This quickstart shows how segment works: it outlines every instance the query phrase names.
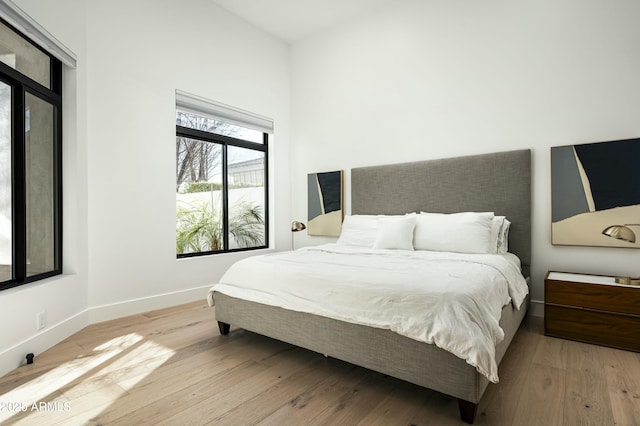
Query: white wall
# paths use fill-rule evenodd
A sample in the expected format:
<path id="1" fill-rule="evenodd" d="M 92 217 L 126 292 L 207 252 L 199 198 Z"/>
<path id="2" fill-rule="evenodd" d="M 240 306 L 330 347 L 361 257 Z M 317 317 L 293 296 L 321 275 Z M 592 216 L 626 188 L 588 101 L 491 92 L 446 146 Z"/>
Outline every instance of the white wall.
<path id="1" fill-rule="evenodd" d="M 640 4 L 632 1 L 584 0 L 533 0 L 521 1 L 489 0 L 481 2 L 407 0 L 392 3 L 361 19 L 295 44 L 292 49 L 292 119 L 294 203 L 293 218 L 306 219 L 306 173 L 355 167 L 526 148 L 533 149 L 533 300 L 543 301 L 543 278 L 547 270 L 575 271 L 608 274 L 640 274 L 638 251 L 624 249 L 551 246 L 550 241 L 550 146 L 640 137 L 640 52 L 637 48 L 640 30 L 633 20 L 640 12 Z M 298 234 L 297 245 L 315 244 L 326 240 Z M 349 203 L 349 173 L 345 179 L 347 207 Z M 541 314 L 540 304 L 533 305 L 536 313 Z"/>
<path id="2" fill-rule="evenodd" d="M 173 1 L 119 1 L 91 2 L 87 5 L 87 36 L 89 67 L 89 218 L 89 268 L 91 275 L 88 306 L 93 307 L 92 320 L 101 320 L 132 311 L 121 303 L 181 291 L 187 299 L 205 296 L 207 287 L 216 282 L 229 265 L 244 255 L 238 254 L 176 260 L 175 251 L 175 88 L 272 118 L 276 129 L 272 149 L 271 210 L 277 246 L 288 243 L 288 215 L 290 207 L 289 174 L 289 92 L 288 47 L 236 18 L 207 0 Z M 164 305 L 181 300 L 177 294 L 157 302 Z M 139 309 L 158 306 L 146 301 L 138 303 Z"/>
<path id="3" fill-rule="evenodd" d="M 275 131 L 270 149 L 270 172 L 271 248 L 288 249 L 290 242 L 290 220 L 289 47 L 255 29 L 207 0 L 160 1 L 154 0 L 91 2 L 76 0 L 20 0 L 15 2 L 78 55 L 78 69 L 66 72 L 64 139 L 64 276 L 1 292 L 0 323 L 13 325 L 0 328 L 0 375 L 16 367 L 28 351 L 38 354 L 89 323 L 204 298 L 207 290 L 235 260 L 250 254 L 232 254 L 177 260 L 175 254 L 175 89 L 186 91 L 274 119 Z M 36 333 L 36 314 L 46 309 L 50 326 L 41 333 Z"/>

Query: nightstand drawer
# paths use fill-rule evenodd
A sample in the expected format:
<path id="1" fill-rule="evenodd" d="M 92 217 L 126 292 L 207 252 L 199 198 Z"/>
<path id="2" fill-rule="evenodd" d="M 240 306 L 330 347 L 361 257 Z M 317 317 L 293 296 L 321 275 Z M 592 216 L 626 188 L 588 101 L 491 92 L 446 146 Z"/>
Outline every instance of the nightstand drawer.
<path id="1" fill-rule="evenodd" d="M 560 305 L 593 309 L 604 311 L 628 314 L 640 316 L 640 288 L 636 287 L 604 285 L 547 279 L 545 282 L 545 300 L 546 304 Z"/>
<path id="2" fill-rule="evenodd" d="M 634 351 L 640 351 L 640 317 L 601 312 L 569 307 L 547 305 L 545 311 L 545 335 L 569 339 Z"/>

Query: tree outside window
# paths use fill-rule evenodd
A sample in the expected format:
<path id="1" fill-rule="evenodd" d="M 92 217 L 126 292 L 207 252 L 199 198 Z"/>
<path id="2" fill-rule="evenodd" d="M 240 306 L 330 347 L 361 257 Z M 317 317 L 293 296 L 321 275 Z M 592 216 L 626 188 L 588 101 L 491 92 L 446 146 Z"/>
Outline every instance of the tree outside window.
<path id="1" fill-rule="evenodd" d="M 266 247 L 267 235 L 266 213 L 267 199 L 266 175 L 267 135 L 261 132 L 244 128 L 231 123 L 178 110 L 176 116 L 176 254 L 181 257 Z"/>

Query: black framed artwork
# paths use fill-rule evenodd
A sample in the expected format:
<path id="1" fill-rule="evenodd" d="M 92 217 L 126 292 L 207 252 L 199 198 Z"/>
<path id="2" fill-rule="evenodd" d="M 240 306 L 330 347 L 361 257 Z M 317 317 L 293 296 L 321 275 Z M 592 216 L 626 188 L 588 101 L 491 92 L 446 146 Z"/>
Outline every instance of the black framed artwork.
<path id="1" fill-rule="evenodd" d="M 335 171 L 331 172 L 315 173 L 308 174 L 308 223 L 307 230 L 309 235 L 328 236 L 332 236 L 336 237 L 340 235 L 343 216 L 343 171 Z"/>
<path id="2" fill-rule="evenodd" d="M 552 216 L 552 244 L 567 245 L 640 248 L 640 177 L 640 138 L 555 147 L 551 147 Z"/>

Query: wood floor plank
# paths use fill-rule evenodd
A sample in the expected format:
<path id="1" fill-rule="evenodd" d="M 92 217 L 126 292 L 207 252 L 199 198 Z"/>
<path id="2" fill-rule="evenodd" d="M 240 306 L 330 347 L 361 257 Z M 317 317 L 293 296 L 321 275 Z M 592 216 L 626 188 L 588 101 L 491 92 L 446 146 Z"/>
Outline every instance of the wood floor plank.
<path id="1" fill-rule="evenodd" d="M 379 402 L 391 393 L 394 393 L 400 382 L 399 380 L 377 373 L 370 372 L 361 381 L 341 395 L 339 397 L 333 405 L 329 406 L 318 416 L 310 423 L 313 425 L 355 425 L 361 422 L 365 416 L 375 408 Z"/>
<path id="2" fill-rule="evenodd" d="M 459 416 L 458 404 L 456 399 L 439 393 L 434 391 L 425 390 L 426 399 L 421 405 L 412 418 L 407 424 L 418 426 L 467 426 L 468 424 L 462 421 Z"/>
<path id="3" fill-rule="evenodd" d="M 221 395 L 225 389 L 233 384 L 237 380 L 243 381 L 261 372 L 262 368 L 259 364 L 253 361 L 246 361 L 221 373 L 210 376 L 204 375 L 198 380 L 178 389 L 172 389 L 164 392 L 162 396 L 134 411 L 130 411 L 127 407 L 121 407 L 120 400 L 114 412 L 121 415 L 110 422 L 115 425 L 142 424 L 146 422 L 156 425 L 166 418 L 178 417 L 184 413 L 188 418 L 202 414 L 206 416 L 210 407 L 205 408 L 203 401 L 207 400 L 212 395 Z M 90 424 L 101 425 L 106 422 L 106 417 L 102 414 L 92 419 Z M 190 424 L 204 424 L 204 421 L 200 423 L 193 422 Z"/>
<path id="4" fill-rule="evenodd" d="M 65 407 L 64 403 L 68 401 L 60 391 L 55 391 L 48 394 L 46 401 L 27 400 L 18 401 L 24 403 L 24 410 L 16 412 L 8 412 L 4 410 L 0 410 L 0 424 L 5 425 L 41 425 L 54 423 L 58 419 L 62 420 Z M 41 402 L 56 404 L 55 410 L 50 409 L 50 406 L 42 406 Z M 10 396 L 6 399 L 2 395 L 0 401 L 18 402 Z"/>
<path id="5" fill-rule="evenodd" d="M 543 365 L 563 370 L 567 369 L 567 354 L 565 346 L 567 345 L 569 341 L 563 339 L 545 336 L 545 338 L 541 339 L 536 348 L 532 362 L 539 365 Z"/>
<path id="6" fill-rule="evenodd" d="M 194 309 L 193 304 L 189 304 L 182 310 L 177 310 L 171 315 L 156 315 L 151 317 L 141 314 L 92 325 L 83 330 L 75 337 L 74 341 L 86 349 L 90 350 L 104 343 L 105 338 L 117 338 L 123 335 L 139 335 L 145 337 L 158 337 L 169 336 L 174 332 L 179 333 L 187 328 L 198 328 L 193 326 L 206 324 L 213 333 L 217 330 L 213 315 L 213 311 L 201 303 L 199 309 Z M 171 310 L 176 308 L 167 308 Z"/>
<path id="7" fill-rule="evenodd" d="M 318 355 L 307 351 L 301 352 L 295 351 L 296 356 L 288 357 L 277 356 L 263 359 L 249 366 L 242 371 L 236 370 L 235 374 L 228 375 L 218 382 L 213 384 L 218 390 L 213 392 L 195 392 L 190 388 L 191 394 L 180 399 L 179 410 L 174 413 L 166 413 L 162 416 L 152 417 L 152 421 L 157 425 L 173 425 L 182 422 L 186 424 L 204 424 L 234 408 L 245 401 L 264 391 L 276 382 L 286 380 L 294 373 L 310 364 Z M 195 403 L 201 406 L 209 407 L 205 410 L 184 410 L 184 405 Z M 206 382 L 206 388 L 210 390 L 210 383 Z"/>
<path id="8" fill-rule="evenodd" d="M 201 301 L 196 301 L 171 307 L 150 311 L 140 314 L 148 318 L 174 317 L 177 314 L 181 314 L 187 312 L 193 312 L 193 311 L 206 313 L 208 315 L 212 315 L 212 310 L 205 304 L 204 299 Z"/>
<path id="9" fill-rule="evenodd" d="M 49 350 L 35 357 L 33 364 L 25 364 L 0 378 L 0 395 L 7 389 L 10 389 L 18 386 L 23 383 L 31 380 L 36 377 L 49 371 L 68 361 L 70 353 L 80 353 L 81 349 L 79 345 L 72 341 L 68 342 L 64 341 Z"/>
<path id="10" fill-rule="evenodd" d="M 551 366 L 532 363 L 532 367 L 529 371 L 527 380 L 528 384 L 524 389 L 517 403 L 516 414 L 513 421 L 513 425 L 538 425 L 542 426 L 563 425 L 563 405 L 565 389 L 564 370 Z"/>
<path id="11" fill-rule="evenodd" d="M 609 349 L 603 355 L 605 367 L 605 374 L 611 402 L 611 408 L 616 425 L 627 426 L 631 426 L 640 425 L 640 359 L 637 353 L 613 349 Z"/>
<path id="12" fill-rule="evenodd" d="M 358 424 L 361 425 L 378 425 L 401 424 L 411 424 L 414 418 L 416 413 L 425 402 L 428 396 L 425 390 L 406 382 L 400 382 L 397 388 L 391 393 L 384 397 L 376 407 L 367 414 Z M 455 399 L 449 398 L 449 406 L 456 405 Z M 450 413 L 455 419 L 457 415 L 457 408 Z"/>
<path id="13" fill-rule="evenodd" d="M 565 425 L 591 425 L 595 426 L 616 424 L 612 412 L 608 392 L 607 383 L 604 374 L 597 374 L 593 369 L 583 369 L 579 370 L 567 371 L 565 378 L 565 385 L 567 388 L 564 405 L 563 417 Z"/>
<path id="14" fill-rule="evenodd" d="M 271 354 L 277 351 L 281 351 L 282 345 L 275 342 L 269 345 L 253 345 L 224 348 L 227 353 L 204 353 L 205 363 L 200 369 L 198 364 L 194 364 L 188 373 L 174 375 L 169 379 L 158 377 L 154 374 L 149 376 L 111 407 L 91 420 L 91 424 L 103 424 L 110 421 L 123 424 L 132 421 L 152 421 L 158 417 L 169 417 L 176 412 L 180 412 L 198 404 L 199 400 L 208 398 L 212 392 L 219 393 L 235 380 L 241 380 L 248 374 L 255 374 L 260 371 L 255 359 Z"/>
<path id="15" fill-rule="evenodd" d="M 536 352 L 540 337 L 540 333 L 531 330 L 529 325 L 525 323 L 515 336 L 499 367 L 499 376 L 500 382 L 496 384 L 489 384 L 484 396 L 478 405 L 478 415 L 475 424 L 480 426 L 484 425 L 511 424 L 516 414 L 517 403 L 527 383 L 528 377 L 527 373 L 530 369 Z"/>
<path id="16" fill-rule="evenodd" d="M 69 404 L 70 409 L 61 411 L 54 414 L 45 412 L 40 413 L 37 417 L 30 418 L 31 421 L 38 421 L 43 425 L 51 424 L 56 425 L 84 425 L 89 418 L 105 409 L 114 401 L 126 394 L 126 390 L 116 384 L 109 384 L 102 387 L 93 389 L 84 394 L 82 398 L 69 399 L 64 395 Z"/>
<path id="17" fill-rule="evenodd" d="M 216 346 L 214 351 L 211 347 L 197 347 L 198 351 L 190 352 L 190 356 L 174 356 L 151 374 L 145 376 L 132 387 L 127 383 L 132 377 L 128 375 L 124 376 L 118 382 L 127 388 L 130 394 L 144 393 L 149 402 L 149 391 L 158 388 L 157 384 L 161 383 L 173 389 L 189 383 L 192 378 L 197 379 L 207 375 L 211 375 L 252 359 L 251 356 L 256 355 L 254 340 L 238 340 L 227 345 Z"/>
<path id="18" fill-rule="evenodd" d="M 322 357 L 318 355 L 308 366 L 298 371 L 292 375 L 286 380 L 280 381 L 239 405 L 213 419 L 211 424 L 232 426 L 244 424 L 256 424 L 269 416 L 285 404 L 295 399 L 297 395 L 304 392 L 326 378 L 327 372 L 327 361 Z"/>
<path id="19" fill-rule="evenodd" d="M 297 394 L 287 403 L 261 421 L 256 425 L 290 425 L 311 424 L 327 407 L 337 403 L 341 395 L 353 387 L 367 374 L 365 370 L 349 364 L 335 361 L 331 363 L 332 367 L 326 371 L 325 377 L 316 385 L 308 388 L 303 392 Z"/>
<path id="20" fill-rule="evenodd" d="M 37 410 L 18 413 L 0 412 L 0 424 L 40 425 L 129 425 L 133 424 L 298 425 L 461 425 L 456 399 L 399 380 L 242 330 L 233 328 L 228 336 L 220 336 L 214 317 L 214 310 L 202 301 L 136 315 L 89 326 L 42 354 L 37 354 L 35 364 L 23 366 L 0 378 L 0 401 L 12 400 L 50 403 L 49 409 L 67 403 L 69 410 Z M 475 425 L 640 425 L 640 354 L 543 336 L 540 319 L 526 319 L 518 331 L 499 368 L 500 384 L 489 386 L 479 405 Z"/>
<path id="21" fill-rule="evenodd" d="M 600 375 L 604 375 L 604 366 L 601 354 L 603 347 L 580 342 L 567 340 L 563 342 L 567 361 L 566 369 L 585 370 L 591 371 L 595 374 Z"/>
<path id="22" fill-rule="evenodd" d="M 599 425 L 614 424 L 602 357 L 601 358 L 602 347 L 574 341 L 566 341 L 565 346 L 567 357 L 567 370 L 565 374 L 565 385 L 567 389 L 564 402 L 564 424 Z"/>

